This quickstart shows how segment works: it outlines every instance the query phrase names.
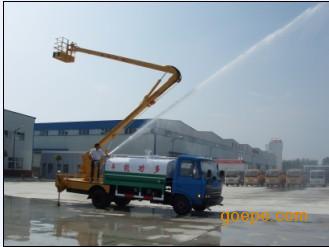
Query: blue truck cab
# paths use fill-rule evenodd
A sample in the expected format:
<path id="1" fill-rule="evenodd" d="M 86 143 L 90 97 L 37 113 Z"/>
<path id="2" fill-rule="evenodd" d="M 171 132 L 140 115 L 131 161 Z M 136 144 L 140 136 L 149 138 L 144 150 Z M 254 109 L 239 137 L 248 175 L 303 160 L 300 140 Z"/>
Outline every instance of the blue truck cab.
<path id="1" fill-rule="evenodd" d="M 202 211 L 208 207 L 221 204 L 223 200 L 222 193 L 222 184 L 223 179 L 221 176 L 216 163 L 209 159 L 201 157 L 182 155 L 175 160 L 175 164 L 173 170 L 171 194 L 171 204 L 177 214 L 183 215 L 189 213 L 192 208 L 197 211 Z"/>

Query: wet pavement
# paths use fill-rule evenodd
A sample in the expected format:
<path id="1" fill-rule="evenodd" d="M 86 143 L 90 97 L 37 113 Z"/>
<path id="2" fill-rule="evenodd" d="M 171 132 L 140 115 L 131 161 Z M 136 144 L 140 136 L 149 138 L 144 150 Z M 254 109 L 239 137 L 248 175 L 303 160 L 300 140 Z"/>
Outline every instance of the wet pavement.
<path id="1" fill-rule="evenodd" d="M 90 205 L 81 205 L 64 203 L 58 208 L 55 201 L 36 199 L 30 199 L 5 196 L 5 202 L 4 233 L 5 245 L 123 245 L 160 245 L 220 245 L 220 224 L 218 219 L 211 213 L 205 213 L 188 217 L 177 217 L 175 213 L 169 209 L 137 207 L 128 207 L 124 210 L 117 209 L 113 206 L 107 210 L 99 210 L 95 209 Z"/>
<path id="2" fill-rule="evenodd" d="M 227 203 L 223 208 L 213 207 L 211 211 L 200 213 L 194 212 L 190 215 L 182 217 L 176 216 L 171 207 L 140 202 L 133 202 L 124 210 L 117 208 L 113 205 L 106 210 L 98 210 L 93 207 L 84 195 L 63 194 L 63 200 L 60 207 L 57 207 L 56 194 L 52 191 L 47 193 L 47 186 L 40 186 L 40 183 L 27 184 L 14 183 L 9 186 L 5 182 L 4 213 L 4 245 L 11 245 L 195 245 L 310 245 L 329 245 L 329 211 L 328 196 L 329 188 L 315 188 L 310 195 L 308 190 L 303 190 L 283 192 L 261 188 L 226 188 L 235 195 L 226 196 Z M 287 205 L 286 211 L 296 211 L 301 208 L 309 209 L 309 219 L 305 222 L 278 222 L 273 219 L 268 222 L 258 222 L 252 225 L 248 223 L 238 222 L 227 225 L 219 220 L 220 211 L 236 210 L 239 206 L 255 205 L 254 210 L 262 209 L 274 213 L 274 200 L 280 207 L 284 207 L 283 202 Z M 272 199 L 267 204 L 262 195 Z M 32 192 L 31 188 L 39 187 L 39 192 Z M 19 195 L 27 197 L 23 198 Z"/>

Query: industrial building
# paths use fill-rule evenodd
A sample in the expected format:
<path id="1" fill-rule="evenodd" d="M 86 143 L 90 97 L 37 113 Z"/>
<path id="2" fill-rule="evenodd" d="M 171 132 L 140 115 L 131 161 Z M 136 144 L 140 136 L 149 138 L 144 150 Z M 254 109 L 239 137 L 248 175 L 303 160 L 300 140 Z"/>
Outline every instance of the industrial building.
<path id="1" fill-rule="evenodd" d="M 262 150 L 253 148 L 245 144 L 240 144 L 236 141 L 232 139 L 224 139 L 212 132 L 196 130 L 182 121 L 176 120 L 159 119 L 155 121 L 148 119 L 136 119 L 128 126 L 112 141 L 105 147 L 110 151 L 129 138 L 132 139 L 113 153 L 120 154 L 140 155 L 151 154 L 165 156 L 176 156 L 182 154 L 188 154 L 225 159 L 242 159 L 251 166 L 267 168 L 273 166 L 275 163 L 274 155 Z M 34 140 L 34 166 L 40 166 L 40 175 L 43 177 L 53 178 L 57 170 L 65 170 L 65 172 L 74 173 L 78 172 L 82 154 L 87 151 L 104 136 L 106 132 L 113 128 L 120 120 L 113 120 L 111 121 L 64 122 L 56 123 L 39 123 L 35 124 Z M 146 128 L 142 128 L 145 124 Z"/>
<path id="2" fill-rule="evenodd" d="M 4 159 L 3 166 L 4 172 L 4 176 L 17 176 L 32 177 L 32 164 L 33 142 L 33 135 L 34 129 L 35 117 L 30 116 L 5 109 L 4 112 L 4 132 L 3 138 L 4 146 L 3 155 Z"/>

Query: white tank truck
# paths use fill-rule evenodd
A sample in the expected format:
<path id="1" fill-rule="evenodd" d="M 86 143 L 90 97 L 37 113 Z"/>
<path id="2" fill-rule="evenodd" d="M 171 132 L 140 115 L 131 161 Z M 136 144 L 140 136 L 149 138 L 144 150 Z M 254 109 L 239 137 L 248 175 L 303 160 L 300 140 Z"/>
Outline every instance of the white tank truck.
<path id="1" fill-rule="evenodd" d="M 172 205 L 176 213 L 181 215 L 189 213 L 193 209 L 198 211 L 202 211 L 206 208 L 211 206 L 220 204 L 223 199 L 221 195 L 222 186 L 221 179 L 221 175 L 215 162 L 207 158 L 183 155 L 176 158 L 153 156 L 149 157 L 139 156 L 126 156 L 112 157 L 107 160 L 105 164 L 104 175 L 104 185 L 110 185 L 109 194 L 101 196 L 94 201 L 92 197 L 94 206 L 102 208 L 106 204 L 113 201 L 119 206 L 125 206 L 132 200 L 148 200 L 151 202 Z"/>

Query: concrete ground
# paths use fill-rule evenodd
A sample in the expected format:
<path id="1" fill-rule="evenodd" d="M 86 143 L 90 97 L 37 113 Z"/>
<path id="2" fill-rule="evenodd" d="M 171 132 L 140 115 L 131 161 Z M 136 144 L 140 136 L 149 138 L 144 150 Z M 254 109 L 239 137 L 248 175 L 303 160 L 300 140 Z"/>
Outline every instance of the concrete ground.
<path id="1" fill-rule="evenodd" d="M 123 210 L 118 209 L 114 205 L 106 210 L 95 210 L 85 195 L 74 194 L 65 192 L 61 193 L 61 206 L 57 208 L 57 193 L 53 182 L 17 181 L 5 181 L 4 186 L 4 245 L 11 245 L 170 245 L 329 245 L 329 187 L 323 188 L 311 188 L 291 190 L 272 189 L 259 187 L 223 187 L 224 207 L 216 206 L 202 213 L 192 212 L 189 216 L 178 217 L 170 207 L 146 202 L 131 202 L 127 208 Z M 253 225 L 241 222 L 226 224 L 220 220 L 219 213 L 231 211 L 260 211 L 270 212 L 272 216 L 271 220 L 267 222 L 258 222 Z M 309 214 L 306 222 L 277 222 L 273 213 L 278 211 L 289 212 L 303 211 Z"/>

